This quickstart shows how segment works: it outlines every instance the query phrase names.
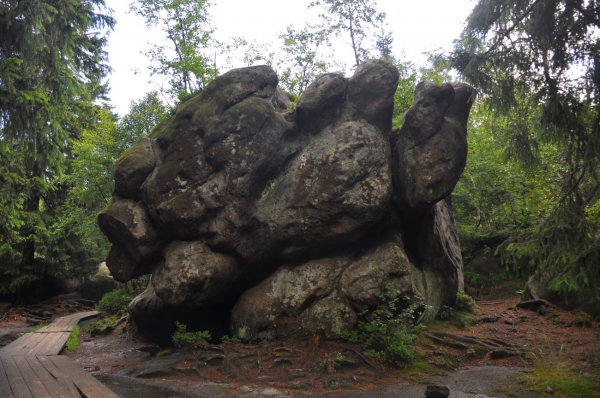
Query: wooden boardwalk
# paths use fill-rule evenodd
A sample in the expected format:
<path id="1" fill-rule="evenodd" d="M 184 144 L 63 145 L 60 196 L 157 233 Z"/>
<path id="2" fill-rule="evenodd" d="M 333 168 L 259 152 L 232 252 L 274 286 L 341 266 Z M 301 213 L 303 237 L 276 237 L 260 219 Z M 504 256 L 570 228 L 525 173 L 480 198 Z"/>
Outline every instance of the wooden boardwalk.
<path id="1" fill-rule="evenodd" d="M 90 311 L 59 318 L 47 326 L 35 332 L 26 334 L 0 350 L 0 398 L 117 398 L 119 397 L 67 357 L 59 355 L 67 340 L 73 328 L 80 320 L 97 315 L 97 311 Z"/>

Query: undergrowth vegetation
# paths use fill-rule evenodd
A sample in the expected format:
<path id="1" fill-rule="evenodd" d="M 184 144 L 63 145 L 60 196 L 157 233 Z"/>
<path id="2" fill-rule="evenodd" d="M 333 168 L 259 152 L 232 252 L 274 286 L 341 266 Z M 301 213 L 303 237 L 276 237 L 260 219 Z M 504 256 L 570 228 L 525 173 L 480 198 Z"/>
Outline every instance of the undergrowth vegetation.
<path id="1" fill-rule="evenodd" d="M 370 314 L 361 314 L 362 320 L 359 320 L 356 330 L 341 333 L 341 338 L 352 343 L 362 342 L 366 348 L 364 355 L 375 358 L 380 358 L 397 366 L 403 367 L 409 365 L 415 358 L 415 348 L 413 344 L 425 327 L 420 324 L 416 324 L 416 312 L 420 306 L 415 304 L 396 314 L 399 299 L 397 298 L 388 302 L 388 308 L 381 308 Z"/>
<path id="2" fill-rule="evenodd" d="M 189 346 L 187 347 L 199 348 L 208 345 L 208 343 L 212 337 L 210 331 L 206 331 L 187 332 L 187 325 L 181 323 L 177 321 L 175 322 L 177 330 L 173 333 L 172 337 L 172 341 L 176 348 Z"/>
<path id="3" fill-rule="evenodd" d="M 81 327 L 78 324 L 73 327 L 73 328 L 66 343 L 65 351 L 76 351 L 80 344 Z"/>
<path id="4" fill-rule="evenodd" d="M 522 381 L 524 382 L 528 389 L 540 392 L 547 392 L 547 385 L 553 390 L 555 396 L 569 398 L 600 398 L 600 379 L 598 375 L 592 375 L 579 371 L 566 362 L 565 354 L 562 349 L 558 350 L 553 349 L 547 341 L 543 342 L 537 342 L 530 355 L 533 362 L 533 372 L 522 377 Z"/>
<path id="5" fill-rule="evenodd" d="M 116 289 L 104 295 L 100 301 L 99 301 L 97 309 L 105 316 L 111 315 L 116 313 L 122 308 L 127 306 L 131 302 L 134 297 L 122 289 Z"/>

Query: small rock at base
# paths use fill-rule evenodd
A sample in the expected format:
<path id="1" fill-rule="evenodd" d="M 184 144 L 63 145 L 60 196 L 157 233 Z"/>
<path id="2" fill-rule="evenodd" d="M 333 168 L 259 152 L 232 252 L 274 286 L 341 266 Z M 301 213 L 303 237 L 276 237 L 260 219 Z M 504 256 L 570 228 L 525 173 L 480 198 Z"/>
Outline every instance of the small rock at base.
<path id="1" fill-rule="evenodd" d="M 449 396 L 450 392 L 448 387 L 442 386 L 437 386 L 431 385 L 426 387 L 425 396 L 427 398 L 446 398 Z"/>
<path id="2" fill-rule="evenodd" d="M 546 387 L 546 392 L 549 394 L 553 394 L 554 392 L 554 391 L 548 384 Z"/>

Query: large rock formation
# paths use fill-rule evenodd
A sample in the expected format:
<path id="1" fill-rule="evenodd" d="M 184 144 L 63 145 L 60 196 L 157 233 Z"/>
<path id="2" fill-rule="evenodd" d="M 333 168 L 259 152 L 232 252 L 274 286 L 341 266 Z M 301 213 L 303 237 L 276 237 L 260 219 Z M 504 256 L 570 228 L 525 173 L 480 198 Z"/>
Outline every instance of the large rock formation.
<path id="1" fill-rule="evenodd" d="M 173 116 L 157 126 L 149 137 L 141 139 L 124 153 L 115 166 L 115 190 L 110 205 L 99 215 L 99 225 L 113 245 L 106 262 L 115 278 L 123 282 L 144 274 L 153 273 L 148 291 L 130 305 L 132 317 L 147 326 L 161 322 L 176 310 L 191 314 L 231 307 L 231 328 L 238 336 L 248 340 L 279 337 L 322 329 L 335 336 L 354 327 L 359 315 L 398 298 L 406 305 L 423 299 L 427 309 L 422 316 L 433 317 L 442 306 L 452 304 L 457 290 L 462 288 L 462 264 L 449 196 L 466 162 L 466 123 L 474 92 L 465 84 L 436 86 L 427 82 L 418 86 L 413 107 L 407 113 L 402 131 L 391 132 L 393 101 L 399 74 L 395 67 L 381 60 L 363 62 L 349 80 L 337 72 L 319 76 L 299 99 L 295 111 L 278 85 L 278 77 L 268 65 L 232 70 L 214 80 L 201 94 L 182 105 Z"/>

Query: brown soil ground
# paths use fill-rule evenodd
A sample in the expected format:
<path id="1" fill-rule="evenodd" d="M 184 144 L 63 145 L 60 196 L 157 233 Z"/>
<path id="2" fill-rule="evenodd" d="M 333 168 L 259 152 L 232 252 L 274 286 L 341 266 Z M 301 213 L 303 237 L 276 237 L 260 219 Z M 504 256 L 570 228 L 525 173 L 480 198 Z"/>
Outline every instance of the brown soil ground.
<path id="1" fill-rule="evenodd" d="M 533 358 L 565 363 L 581 372 L 596 375 L 600 374 L 600 319 L 593 320 L 585 313 L 564 311 L 548 303 L 546 315 L 514 307 L 519 297 L 480 301 L 471 322 L 462 327 L 455 321 L 435 321 L 428 324 L 425 332 L 417 342 L 417 351 L 421 361 L 406 369 L 393 368 L 374 358 L 367 358 L 359 345 L 327 340 L 319 333 L 308 340 L 287 341 L 252 344 L 229 343 L 195 350 L 184 350 L 185 360 L 176 366 L 172 375 L 161 377 L 157 380 L 167 382 L 205 382 L 228 383 L 232 392 L 248 384 L 274 388 L 291 393 L 339 395 L 341 391 L 371 391 L 402 382 L 424 383 L 433 377 L 451 370 L 490 365 L 531 367 Z M 160 348 L 152 345 L 139 336 L 131 325 L 122 322 L 110 335 L 92 337 L 84 332 L 78 351 L 65 353 L 83 368 L 93 373 L 113 374 L 123 369 L 149 359 L 148 352 L 155 356 Z M 32 306 L 9 309 L 0 323 L 0 330 L 21 327 L 36 321 L 31 314 L 32 310 L 39 315 L 45 312 L 57 316 L 88 309 L 87 304 L 76 301 L 77 295 L 64 295 Z M 341 364 L 334 361 L 339 352 L 343 358 Z M 495 350 L 497 355 L 506 357 L 494 359 L 492 354 Z"/>

